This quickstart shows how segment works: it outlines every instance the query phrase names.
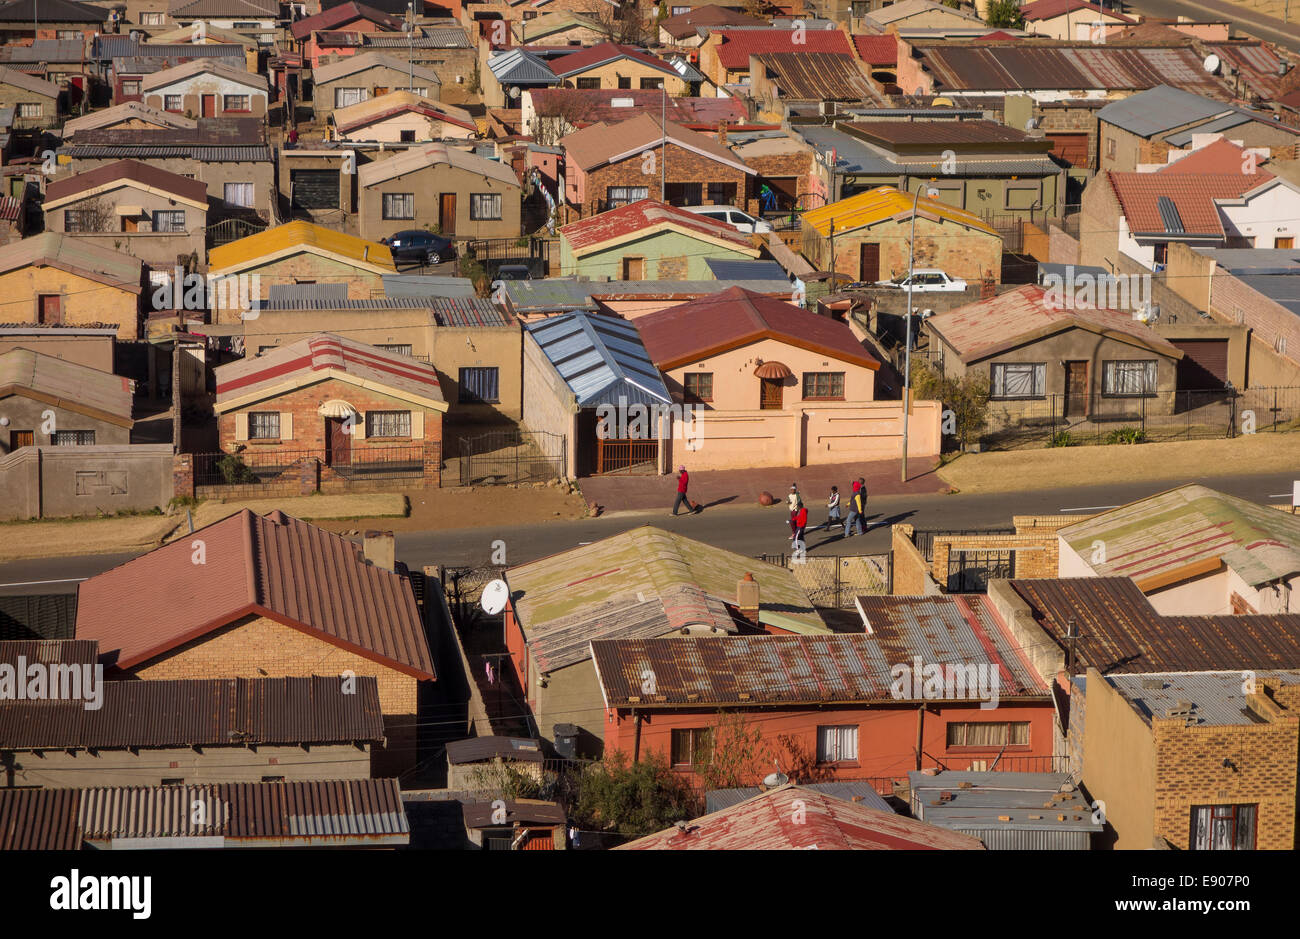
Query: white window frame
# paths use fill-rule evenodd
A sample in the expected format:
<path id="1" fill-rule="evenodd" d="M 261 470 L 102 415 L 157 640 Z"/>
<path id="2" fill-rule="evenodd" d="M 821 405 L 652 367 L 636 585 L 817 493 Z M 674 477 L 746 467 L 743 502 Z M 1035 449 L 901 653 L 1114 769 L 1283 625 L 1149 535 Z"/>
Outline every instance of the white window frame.
<path id="1" fill-rule="evenodd" d="M 818 725 L 817 730 L 817 763 L 828 763 L 857 762 L 859 753 L 859 725 Z"/>
<path id="2" fill-rule="evenodd" d="M 414 193 L 381 193 L 381 215 L 384 220 L 411 220 L 415 219 L 414 198 Z"/>
<path id="3" fill-rule="evenodd" d="M 1106 397 L 1150 397 L 1157 394 L 1158 386 L 1158 360 L 1103 360 L 1103 373 L 1102 394 Z"/>
<path id="4" fill-rule="evenodd" d="M 334 108 L 339 109 L 351 106 L 369 100 L 369 90 L 364 87 L 336 87 L 334 91 Z"/>
<path id="5" fill-rule="evenodd" d="M 1030 400 L 1044 398 L 1046 394 L 1046 363 L 999 362 L 990 364 L 990 398 L 998 400 Z M 1006 372 L 1019 370 L 1034 369 L 1031 379 L 1032 392 L 1022 394 L 1007 394 L 1006 389 L 1007 383 Z"/>
<path id="6" fill-rule="evenodd" d="M 251 181 L 246 182 L 228 182 L 223 185 L 223 199 L 228 204 L 246 208 L 255 208 L 255 184 Z M 232 191 L 238 198 L 231 199 Z M 241 201 L 245 192 L 247 197 L 245 201 Z"/>
<path id="7" fill-rule="evenodd" d="M 367 440 L 375 438 L 412 438 L 412 416 L 411 411 L 386 411 L 367 411 L 365 415 L 365 432 Z"/>
<path id="8" fill-rule="evenodd" d="M 248 440 L 279 440 L 281 432 L 281 417 L 279 411 L 249 411 L 248 416 Z M 265 427 L 258 426 L 264 421 Z M 271 429 L 275 433 L 269 433 Z"/>

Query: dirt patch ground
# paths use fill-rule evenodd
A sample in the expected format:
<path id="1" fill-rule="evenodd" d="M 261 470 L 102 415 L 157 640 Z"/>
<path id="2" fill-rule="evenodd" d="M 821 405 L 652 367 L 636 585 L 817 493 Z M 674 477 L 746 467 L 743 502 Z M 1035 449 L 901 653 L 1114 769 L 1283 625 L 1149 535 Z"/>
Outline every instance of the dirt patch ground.
<path id="1" fill-rule="evenodd" d="M 1113 480 L 1178 479 L 1290 471 L 1300 468 L 1300 434 L 1263 433 L 1230 439 L 1042 449 L 965 454 L 938 471 L 939 476 L 960 493 L 997 492 L 1104 484 Z"/>
<path id="2" fill-rule="evenodd" d="M 224 502 L 203 502 L 193 513 L 195 529 L 215 523 L 246 508 L 259 515 L 278 509 L 290 515 L 319 524 L 322 520 L 353 519 L 361 518 L 378 519 L 387 516 L 401 518 L 406 515 L 406 497 L 398 492 L 348 495 L 321 495 L 295 498 L 247 500 Z M 172 537 L 178 537 L 189 532 L 182 512 L 180 525 Z"/>
<path id="3" fill-rule="evenodd" d="M 131 517 L 79 520 L 49 520 L 0 524 L 0 561 L 74 555 L 144 551 L 157 546 L 179 524 L 175 516 L 139 516 Z"/>
<path id="4" fill-rule="evenodd" d="M 586 504 L 581 495 L 571 494 L 567 488 L 554 486 L 512 488 L 508 486 L 483 486 L 409 491 L 406 495 L 410 505 L 409 516 L 402 518 L 384 518 L 351 520 L 318 519 L 313 523 L 334 532 L 362 531 L 366 527 L 397 531 L 438 530 L 486 526 L 523 525 L 558 519 L 574 519 L 586 516 Z"/>

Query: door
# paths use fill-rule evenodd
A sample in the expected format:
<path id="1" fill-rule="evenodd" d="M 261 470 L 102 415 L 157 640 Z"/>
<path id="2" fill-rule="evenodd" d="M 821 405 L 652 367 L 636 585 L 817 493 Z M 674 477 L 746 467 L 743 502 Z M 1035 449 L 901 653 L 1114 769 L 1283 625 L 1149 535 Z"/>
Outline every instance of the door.
<path id="1" fill-rule="evenodd" d="M 860 247 L 860 271 L 859 280 L 864 282 L 873 283 L 880 279 L 880 245 L 876 243 L 862 243 Z"/>
<path id="2" fill-rule="evenodd" d="M 641 257 L 624 257 L 622 264 L 622 279 L 626 281 L 641 281 L 646 278 L 645 269 L 645 259 Z"/>
<path id="3" fill-rule="evenodd" d="M 325 461 L 327 466 L 350 466 L 350 447 L 351 435 L 345 431 L 346 421 L 341 418 L 327 418 L 325 430 L 326 456 Z"/>
<path id="4" fill-rule="evenodd" d="M 781 410 L 783 406 L 783 379 L 775 379 L 761 378 L 761 388 L 760 409 L 768 409 Z"/>
<path id="5" fill-rule="evenodd" d="M 376 86 L 373 91 L 373 97 L 377 98 L 381 96 L 389 93 L 389 87 L 385 86 Z"/>
<path id="6" fill-rule="evenodd" d="M 1172 344 L 1185 354 L 1177 365 L 1177 387 L 1179 391 L 1223 389 L 1228 378 L 1228 339 L 1212 339 L 1208 340 L 1171 340 Z"/>
<path id="7" fill-rule="evenodd" d="M 10 452 L 15 451 L 22 447 L 34 445 L 34 431 L 30 430 L 15 430 L 10 432 Z"/>
<path id="8" fill-rule="evenodd" d="M 439 224 L 441 233 L 447 237 L 454 237 L 456 230 L 457 200 L 456 192 L 445 192 L 440 194 L 440 203 Z"/>
<path id="9" fill-rule="evenodd" d="M 1294 236 L 1289 236 L 1287 237 L 1276 237 L 1274 247 L 1276 249 L 1282 249 L 1289 250 L 1294 248 Z"/>
<path id="10" fill-rule="evenodd" d="M 340 173 L 336 170 L 315 170 L 295 169 L 290 172 L 291 195 L 294 207 L 306 209 L 340 209 Z"/>
<path id="11" fill-rule="evenodd" d="M 1086 416 L 1088 399 L 1088 361 L 1067 361 L 1065 365 L 1065 397 L 1064 417 L 1081 417 Z"/>
<path id="12" fill-rule="evenodd" d="M 62 306 L 62 295 L 40 295 L 38 299 L 38 323 L 44 325 L 57 325 L 63 323 Z"/>
<path id="13" fill-rule="evenodd" d="M 203 94 L 201 97 L 201 117 L 211 117 L 215 116 L 216 106 L 216 96 L 213 94 Z"/>

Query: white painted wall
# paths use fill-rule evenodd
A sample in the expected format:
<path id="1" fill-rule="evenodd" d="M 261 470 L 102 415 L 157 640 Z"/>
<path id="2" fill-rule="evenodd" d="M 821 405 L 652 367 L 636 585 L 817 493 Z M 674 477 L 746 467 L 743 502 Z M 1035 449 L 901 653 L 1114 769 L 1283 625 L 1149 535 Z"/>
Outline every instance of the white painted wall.
<path id="1" fill-rule="evenodd" d="M 1220 215 L 1224 222 L 1225 231 L 1230 237 L 1235 236 L 1253 238 L 1255 248 L 1272 249 L 1277 237 L 1295 237 L 1300 231 L 1300 192 L 1284 182 L 1279 182 L 1240 205 L 1220 205 Z"/>

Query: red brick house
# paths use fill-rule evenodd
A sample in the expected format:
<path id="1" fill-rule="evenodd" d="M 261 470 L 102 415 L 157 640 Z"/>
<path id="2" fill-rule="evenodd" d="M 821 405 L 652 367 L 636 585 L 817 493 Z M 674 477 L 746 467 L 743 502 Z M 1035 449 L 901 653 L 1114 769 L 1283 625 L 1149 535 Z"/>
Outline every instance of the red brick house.
<path id="1" fill-rule="evenodd" d="M 442 419 L 448 408 L 434 366 L 404 354 L 324 333 L 216 369 L 216 404 L 220 450 L 236 455 L 260 477 L 273 471 L 276 475 L 309 461 L 319 462 L 322 485 L 328 481 L 390 478 L 406 487 L 418 476 L 426 487 L 440 486 Z"/>
<path id="2" fill-rule="evenodd" d="M 689 130 L 671 121 L 662 122 L 656 114 L 644 113 L 638 117 L 612 125 L 598 122 L 566 136 L 559 142 L 565 150 L 565 198 L 570 218 L 583 217 L 649 198 L 677 206 L 706 205 L 743 206 L 748 196 L 748 180 L 757 173 L 716 138 Z"/>
<path id="3" fill-rule="evenodd" d="M 102 661 L 122 677 L 144 679 L 190 679 L 329 676 L 374 676 L 387 739 L 384 756 L 371 765 L 394 773 L 416 762 L 416 725 L 420 684 L 436 680 L 423 622 L 410 582 L 388 556 L 371 563 L 351 541 L 276 511 L 262 517 L 245 510 L 83 582 L 79 587 L 76 638 L 99 641 Z"/>

